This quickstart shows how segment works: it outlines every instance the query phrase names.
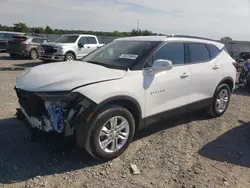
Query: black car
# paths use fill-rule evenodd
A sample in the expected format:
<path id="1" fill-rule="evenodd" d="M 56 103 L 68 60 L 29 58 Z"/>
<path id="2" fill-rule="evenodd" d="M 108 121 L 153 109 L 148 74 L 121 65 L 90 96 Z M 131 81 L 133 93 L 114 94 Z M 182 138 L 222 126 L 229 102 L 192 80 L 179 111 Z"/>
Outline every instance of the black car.
<path id="1" fill-rule="evenodd" d="M 49 43 L 49 40 L 40 36 L 31 36 L 26 35 L 22 36 L 13 36 L 12 41 L 11 39 L 8 43 L 7 51 L 13 59 L 19 56 L 25 57 L 29 57 L 31 59 L 36 59 L 39 57 L 40 45 L 42 44 Z"/>
<path id="2" fill-rule="evenodd" d="M 17 36 L 24 35 L 24 33 L 13 32 L 1 31 L 0 32 L 0 51 L 6 51 L 7 45 L 9 40 L 12 39 L 13 36 Z"/>

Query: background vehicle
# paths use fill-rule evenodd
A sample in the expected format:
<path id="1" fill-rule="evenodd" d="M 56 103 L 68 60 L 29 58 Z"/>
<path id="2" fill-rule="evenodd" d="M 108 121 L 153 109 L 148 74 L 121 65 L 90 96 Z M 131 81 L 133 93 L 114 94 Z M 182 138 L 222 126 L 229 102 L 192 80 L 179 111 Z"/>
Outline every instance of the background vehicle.
<path id="1" fill-rule="evenodd" d="M 131 37 L 117 39 L 84 57 L 82 61 L 55 63 L 37 66 L 25 72 L 16 80 L 16 91 L 20 104 L 19 117 L 25 116 L 32 128 L 37 128 L 47 132 L 53 131 L 59 133 L 63 133 L 67 136 L 75 134 L 76 140 L 79 147 L 83 147 L 93 156 L 99 159 L 111 159 L 120 155 L 130 144 L 136 131 L 156 122 L 178 115 L 199 109 L 206 109 L 210 117 L 217 117 L 224 114 L 229 104 L 231 93 L 235 86 L 236 72 L 234 61 L 227 52 L 223 44 L 207 39 L 184 36 L 150 36 L 146 37 Z"/>
<path id="2" fill-rule="evenodd" d="M 45 43 L 49 43 L 48 39 L 42 37 L 36 36 L 29 36 L 26 35 L 22 36 L 13 36 L 11 40 L 10 40 L 8 44 L 7 51 L 13 59 L 19 56 L 29 57 L 31 59 L 36 59 L 39 57 L 40 45 Z"/>
<path id="3" fill-rule="evenodd" d="M 24 33 L 14 32 L 0 31 L 0 51 L 6 51 L 8 42 L 14 35 L 24 35 Z"/>
<path id="4" fill-rule="evenodd" d="M 58 38 L 55 42 L 48 44 L 43 44 L 42 46 L 40 59 L 44 61 L 44 62 L 51 61 L 71 61 L 82 58 L 91 52 L 102 46 L 104 44 L 99 44 L 98 38 L 96 36 L 92 35 L 83 35 L 71 34 L 69 35 L 64 35 Z"/>
<path id="5" fill-rule="evenodd" d="M 250 74 L 249 76 L 250 68 L 250 59 L 246 61 L 245 61 L 241 69 L 241 70 L 238 80 L 239 80 L 239 84 L 246 84 L 249 88 L 250 86 Z"/>

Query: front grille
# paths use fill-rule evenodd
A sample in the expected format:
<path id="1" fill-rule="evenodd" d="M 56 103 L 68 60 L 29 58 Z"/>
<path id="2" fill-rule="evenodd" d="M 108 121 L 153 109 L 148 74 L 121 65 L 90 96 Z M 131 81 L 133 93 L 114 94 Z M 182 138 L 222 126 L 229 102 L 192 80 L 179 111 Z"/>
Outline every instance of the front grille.
<path id="1" fill-rule="evenodd" d="M 18 99 L 19 104 L 21 105 L 29 116 L 40 116 L 45 110 L 44 104 L 43 100 L 36 95 L 32 92 L 27 91 L 16 88 L 15 89 Z"/>
<path id="2" fill-rule="evenodd" d="M 58 51 L 51 46 L 43 46 L 43 48 L 44 54 L 49 55 L 51 55 L 55 53 L 56 52 Z"/>

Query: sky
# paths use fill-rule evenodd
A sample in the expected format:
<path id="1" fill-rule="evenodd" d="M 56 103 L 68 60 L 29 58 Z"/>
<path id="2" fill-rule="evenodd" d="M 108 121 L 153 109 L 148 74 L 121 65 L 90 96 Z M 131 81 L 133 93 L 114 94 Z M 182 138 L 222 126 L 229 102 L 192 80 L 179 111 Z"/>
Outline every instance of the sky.
<path id="1" fill-rule="evenodd" d="M 250 0 L 0 0 L 0 24 L 5 25 L 11 25 L 17 22 L 23 22 L 31 27 L 48 25 L 53 28 L 90 30 L 103 31 L 112 31 L 116 30 L 123 31 L 129 31 L 137 27 L 137 19 L 139 19 L 139 29 L 147 29 L 157 33 L 170 34 L 175 34 L 192 35 L 217 39 L 225 36 L 229 36 L 236 40 L 250 40 Z"/>

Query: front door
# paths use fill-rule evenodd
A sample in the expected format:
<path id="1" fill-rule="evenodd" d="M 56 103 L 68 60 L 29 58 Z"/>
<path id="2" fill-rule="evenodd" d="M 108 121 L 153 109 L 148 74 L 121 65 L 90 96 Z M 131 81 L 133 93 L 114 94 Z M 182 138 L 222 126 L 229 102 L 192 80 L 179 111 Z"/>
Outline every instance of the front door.
<path id="1" fill-rule="evenodd" d="M 171 42 L 163 45 L 153 56 L 152 62 L 158 59 L 164 59 L 172 61 L 173 68 L 170 70 L 163 71 L 156 73 L 150 70 L 144 70 L 144 87 L 146 91 L 146 104 L 145 115 L 147 120 L 146 124 L 151 123 L 158 120 L 163 118 L 167 118 L 175 113 L 181 114 L 185 112 L 185 108 L 189 101 L 190 75 L 190 66 L 185 64 L 185 52 L 183 43 L 176 42 Z"/>
<path id="2" fill-rule="evenodd" d="M 87 45 L 87 37 L 81 37 L 78 42 L 78 43 L 82 44 L 82 47 L 77 46 L 78 50 L 77 58 L 81 58 L 88 54 L 89 53 L 89 49 Z"/>

